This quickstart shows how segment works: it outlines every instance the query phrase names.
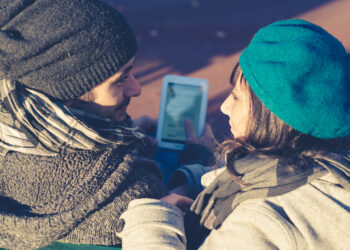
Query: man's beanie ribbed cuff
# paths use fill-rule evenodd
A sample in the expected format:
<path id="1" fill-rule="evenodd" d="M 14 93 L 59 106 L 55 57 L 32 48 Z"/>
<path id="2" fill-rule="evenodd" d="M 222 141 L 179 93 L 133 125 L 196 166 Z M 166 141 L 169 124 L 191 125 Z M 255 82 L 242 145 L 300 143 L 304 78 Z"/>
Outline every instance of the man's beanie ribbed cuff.
<path id="1" fill-rule="evenodd" d="M 52 0 L 2 0 L 0 4 L 0 57 L 0 77 L 18 81 L 30 88 L 38 90 L 52 97 L 62 100 L 68 100 L 81 96 L 114 74 L 122 67 L 135 55 L 137 48 L 137 43 L 134 33 L 122 15 L 115 9 L 97 0 L 62 0 L 58 1 Z"/>
<path id="2" fill-rule="evenodd" d="M 110 76 L 114 74 L 119 69 L 130 60 L 132 56 L 137 51 L 131 51 L 122 56 L 114 51 L 110 53 L 105 55 L 93 64 L 84 69 L 74 76 L 66 79 L 64 79 L 65 85 L 61 88 L 57 88 L 57 85 L 52 85 L 52 92 L 57 94 L 62 100 L 66 97 L 73 98 L 76 96 L 80 96 L 89 91 L 92 87 L 91 83 L 97 83 L 95 85 L 102 82 Z"/>

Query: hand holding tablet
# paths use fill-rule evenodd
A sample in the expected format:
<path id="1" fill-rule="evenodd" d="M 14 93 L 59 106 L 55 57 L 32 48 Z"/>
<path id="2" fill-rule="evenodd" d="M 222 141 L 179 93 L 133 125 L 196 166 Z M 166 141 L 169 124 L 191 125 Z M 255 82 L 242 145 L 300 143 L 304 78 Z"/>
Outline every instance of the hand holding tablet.
<path id="1" fill-rule="evenodd" d="M 196 135 L 199 136 L 202 132 L 204 127 L 207 105 L 209 83 L 206 79 L 169 75 L 168 75 L 163 78 L 161 99 L 156 137 L 158 142 L 158 146 L 162 148 L 175 149 L 182 150 L 186 141 L 186 134 L 184 124 L 187 119 L 192 121 Z"/>

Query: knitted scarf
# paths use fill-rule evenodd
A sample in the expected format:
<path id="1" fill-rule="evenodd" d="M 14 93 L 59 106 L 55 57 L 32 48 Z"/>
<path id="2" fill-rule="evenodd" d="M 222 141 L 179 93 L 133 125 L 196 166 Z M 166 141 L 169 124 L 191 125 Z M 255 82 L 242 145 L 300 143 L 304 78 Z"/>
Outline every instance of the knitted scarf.
<path id="1" fill-rule="evenodd" d="M 145 137 L 142 133 L 138 132 L 136 129 L 127 127 L 127 122 L 117 124 L 108 119 L 104 119 L 96 115 L 87 112 L 71 109 L 39 92 L 25 87 L 13 81 L 4 79 L 0 79 L 0 146 L 3 154 L 10 150 L 26 153 L 40 155 L 53 155 L 67 151 L 93 150 L 95 151 L 103 149 L 116 147 L 118 145 L 129 145 Z"/>
<path id="2" fill-rule="evenodd" d="M 227 217 L 241 202 L 251 199 L 270 197 L 281 195 L 292 191 L 325 175 L 326 173 L 331 172 L 345 189 L 350 190 L 350 154 L 343 155 L 332 153 L 324 157 L 319 157 L 311 167 L 305 168 L 287 164 L 283 161 L 279 159 L 264 158 L 257 156 L 248 156 L 236 161 L 234 166 L 237 174 L 246 185 L 235 182 L 227 169 L 223 168 L 218 170 L 218 174 L 214 181 L 200 193 L 185 216 L 185 230 L 188 235 L 187 249 L 197 249 L 198 247 L 211 230 L 219 228 Z"/>
<path id="3" fill-rule="evenodd" d="M 148 197 L 161 198 L 164 194 L 163 184 L 158 166 L 152 161 L 143 157 L 149 157 L 149 150 L 146 137 L 136 130 L 127 127 L 130 120 L 122 124 L 116 124 L 107 119 L 103 119 L 95 115 L 68 108 L 59 102 L 51 99 L 39 92 L 24 88 L 15 82 L 0 79 L 0 149 L 2 149 L 0 175 L 0 247 L 15 249 L 28 249 L 37 248 L 58 240 L 75 243 L 113 245 L 121 244 L 115 233 L 115 224 L 120 214 L 126 207 L 129 201 L 137 198 Z"/>

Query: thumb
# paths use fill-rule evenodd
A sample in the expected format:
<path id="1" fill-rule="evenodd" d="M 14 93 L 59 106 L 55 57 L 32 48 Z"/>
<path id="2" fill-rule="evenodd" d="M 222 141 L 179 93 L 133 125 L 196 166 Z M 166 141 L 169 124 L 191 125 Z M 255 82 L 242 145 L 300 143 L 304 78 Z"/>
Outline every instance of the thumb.
<path id="1" fill-rule="evenodd" d="M 177 204 L 177 208 L 178 207 L 184 212 L 185 212 L 190 208 L 194 201 L 191 199 L 187 197 L 181 197 L 183 198 L 179 200 Z"/>
<path id="2" fill-rule="evenodd" d="M 185 126 L 186 138 L 187 142 L 194 142 L 196 138 L 193 124 L 192 124 L 191 120 L 187 119 L 185 121 Z"/>
<path id="3" fill-rule="evenodd" d="M 152 136 L 146 135 L 146 137 L 149 142 L 152 146 L 157 146 L 158 142 L 157 139 Z"/>

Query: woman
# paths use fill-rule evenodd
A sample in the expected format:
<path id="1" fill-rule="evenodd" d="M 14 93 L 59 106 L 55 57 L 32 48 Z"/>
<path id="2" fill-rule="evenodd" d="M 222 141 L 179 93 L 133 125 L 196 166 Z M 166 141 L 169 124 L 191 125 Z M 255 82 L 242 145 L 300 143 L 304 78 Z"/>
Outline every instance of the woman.
<path id="1" fill-rule="evenodd" d="M 350 57 L 340 42 L 320 27 L 303 20 L 296 19 L 276 22 L 258 31 L 247 48 L 242 53 L 231 77 L 233 91 L 221 106 L 221 111 L 230 117 L 229 122 L 234 138 L 223 142 L 218 148 L 219 155 L 225 159 L 226 167 L 217 169 L 202 176 L 201 183 L 206 186 L 186 213 L 184 225 L 182 212 L 192 201 L 187 198 L 176 194 L 172 194 L 159 200 L 149 199 L 141 199 L 130 202 L 128 210 L 122 215 L 124 226 L 119 235 L 122 239 L 124 249 L 135 249 L 148 247 L 158 249 L 183 249 L 188 248 L 213 249 L 350 249 L 350 233 L 347 228 L 350 222 L 350 167 L 349 148 L 346 138 L 350 133 Z M 185 176 L 191 188 L 197 186 L 198 165 L 181 168 L 176 176 Z"/>

